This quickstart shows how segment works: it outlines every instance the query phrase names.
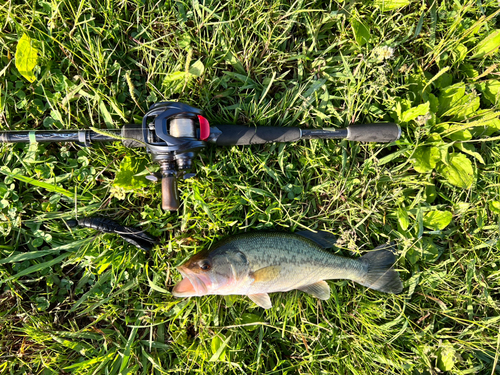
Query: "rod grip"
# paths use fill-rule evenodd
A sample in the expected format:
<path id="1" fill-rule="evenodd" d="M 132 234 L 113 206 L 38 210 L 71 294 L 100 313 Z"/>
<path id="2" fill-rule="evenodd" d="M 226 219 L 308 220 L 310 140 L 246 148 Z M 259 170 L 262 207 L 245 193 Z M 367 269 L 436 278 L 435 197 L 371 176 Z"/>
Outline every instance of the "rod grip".
<path id="1" fill-rule="evenodd" d="M 173 211 L 177 211 L 179 207 L 180 203 L 178 195 L 177 183 L 177 179 L 175 175 L 163 175 L 161 184 L 162 186 L 162 206 L 163 210 Z"/>
<path id="2" fill-rule="evenodd" d="M 358 124 L 352 125 L 347 128 L 348 132 L 347 140 L 362 142 L 370 142 L 385 143 L 394 141 L 398 139 L 401 135 L 401 129 L 398 124 L 394 123 L 376 123 L 374 124 Z"/>
<path id="3" fill-rule="evenodd" d="M 301 129 L 294 127 L 279 127 L 273 126 L 251 127 L 240 125 L 218 125 L 216 126 L 221 132 L 221 133 L 215 142 L 218 145 L 226 146 L 235 145 L 242 145 L 263 144 L 273 142 L 291 142 L 299 140 L 301 137 Z"/>

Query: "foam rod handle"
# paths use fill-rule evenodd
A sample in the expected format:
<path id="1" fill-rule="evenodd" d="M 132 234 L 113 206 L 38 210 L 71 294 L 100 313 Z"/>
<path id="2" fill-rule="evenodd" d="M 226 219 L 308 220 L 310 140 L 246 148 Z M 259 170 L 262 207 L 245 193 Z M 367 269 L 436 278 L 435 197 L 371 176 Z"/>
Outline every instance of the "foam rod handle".
<path id="1" fill-rule="evenodd" d="M 401 133 L 401 129 L 398 124 L 392 123 L 377 123 L 373 124 L 360 124 L 352 125 L 348 127 L 348 135 L 346 139 L 353 141 L 366 142 L 373 142 L 384 143 L 394 141 L 400 138 Z"/>
<path id="2" fill-rule="evenodd" d="M 291 127 L 275 127 L 271 126 L 251 127 L 240 125 L 217 125 L 217 127 L 221 132 L 215 143 L 218 145 L 242 145 L 263 144 L 273 142 L 291 142 L 299 140 L 301 137 L 301 131 L 299 128 Z"/>

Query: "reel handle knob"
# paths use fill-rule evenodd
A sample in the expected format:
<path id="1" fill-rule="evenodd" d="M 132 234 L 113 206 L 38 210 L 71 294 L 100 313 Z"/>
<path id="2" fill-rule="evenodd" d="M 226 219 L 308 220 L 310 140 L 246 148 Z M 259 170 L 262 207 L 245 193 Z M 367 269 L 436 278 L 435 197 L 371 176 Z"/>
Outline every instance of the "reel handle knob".
<path id="1" fill-rule="evenodd" d="M 172 174 L 170 175 L 162 175 L 162 179 L 161 183 L 162 189 L 162 206 L 163 210 L 173 211 L 177 211 L 179 207 L 180 203 L 178 195 L 177 181 L 177 177 Z"/>

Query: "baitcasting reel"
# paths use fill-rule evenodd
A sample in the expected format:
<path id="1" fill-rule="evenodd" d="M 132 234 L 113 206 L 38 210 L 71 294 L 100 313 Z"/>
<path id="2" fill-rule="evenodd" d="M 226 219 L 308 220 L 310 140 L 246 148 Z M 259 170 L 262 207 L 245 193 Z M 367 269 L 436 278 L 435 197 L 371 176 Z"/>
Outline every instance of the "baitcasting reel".
<path id="1" fill-rule="evenodd" d="M 141 130 L 143 135 L 137 134 L 137 125 L 127 125 L 122 128 L 122 136 L 126 138 L 137 139 L 145 143 L 146 148 L 152 156 L 152 161 L 160 164 L 160 172 L 145 177 L 152 181 L 157 181 L 161 178 L 162 194 L 162 209 L 173 211 L 178 209 L 180 203 L 178 197 L 177 180 L 178 176 L 185 179 L 195 176 L 191 172 L 192 162 L 199 151 L 206 146 L 206 141 L 211 133 L 208 121 L 202 115 L 201 110 L 182 103 L 166 102 L 153 105 L 143 119 Z M 132 141 L 128 143 L 123 141 L 127 147 L 142 147 L 142 143 Z"/>

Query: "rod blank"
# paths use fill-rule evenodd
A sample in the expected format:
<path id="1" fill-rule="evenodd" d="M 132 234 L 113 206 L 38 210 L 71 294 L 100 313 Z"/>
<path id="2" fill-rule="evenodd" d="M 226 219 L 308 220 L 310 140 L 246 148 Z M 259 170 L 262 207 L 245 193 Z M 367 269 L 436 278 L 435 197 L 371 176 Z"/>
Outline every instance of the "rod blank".
<path id="1" fill-rule="evenodd" d="M 96 142 L 107 142 L 118 141 L 115 137 L 109 136 L 97 133 L 91 130 L 66 130 L 58 131 L 39 130 L 35 131 L 8 131 L 0 132 L 0 143 L 29 143 L 33 141 L 40 142 L 79 142 L 83 143 Z M 121 130 L 106 130 L 107 132 L 117 136 L 121 136 Z"/>

